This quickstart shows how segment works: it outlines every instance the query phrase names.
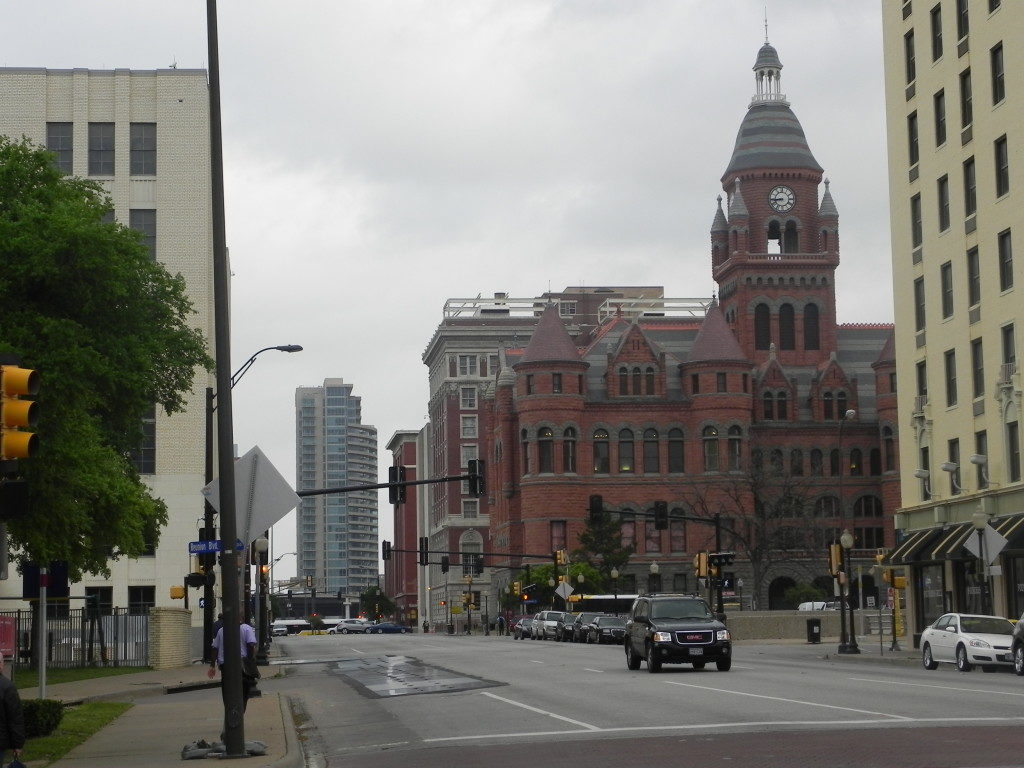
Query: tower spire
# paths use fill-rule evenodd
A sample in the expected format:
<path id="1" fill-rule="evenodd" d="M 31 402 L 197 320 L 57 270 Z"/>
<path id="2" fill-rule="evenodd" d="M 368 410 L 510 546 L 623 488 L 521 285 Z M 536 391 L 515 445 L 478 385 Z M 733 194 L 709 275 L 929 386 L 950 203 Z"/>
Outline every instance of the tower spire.
<path id="1" fill-rule="evenodd" d="M 764 16 L 765 38 L 765 44 L 769 44 L 768 29 L 767 4 L 766 1 L 764 8 Z"/>

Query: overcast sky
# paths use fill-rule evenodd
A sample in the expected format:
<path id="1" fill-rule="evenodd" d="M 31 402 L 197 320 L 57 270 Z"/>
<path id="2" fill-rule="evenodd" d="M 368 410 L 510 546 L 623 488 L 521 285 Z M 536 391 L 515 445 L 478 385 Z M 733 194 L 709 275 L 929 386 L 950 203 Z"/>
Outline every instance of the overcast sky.
<path id="1" fill-rule="evenodd" d="M 300 354 L 265 353 L 234 393 L 235 437 L 240 454 L 258 444 L 287 479 L 294 480 L 294 390 L 336 376 L 354 384 L 363 406 L 363 420 L 378 427 L 383 477 L 389 462 L 383 448 L 397 429 L 420 429 L 427 417 L 427 372 L 420 358 L 448 299 L 504 291 L 521 298 L 572 285 L 664 285 L 667 297 L 711 296 L 709 231 L 724 169 L 755 85 L 751 67 L 765 38 L 765 0 L 289 0 L 220 0 L 219 20 L 228 243 L 232 260 L 232 350 L 236 366 L 261 347 L 290 343 L 305 346 Z M 879 0 L 768 0 L 768 36 L 784 63 L 782 86 L 828 179 L 840 214 L 841 265 L 836 279 L 840 322 L 891 322 L 892 305 Z M 206 9 L 204 0 L 47 0 L 5 3 L 0 39 L 0 65 L 58 68 L 206 68 Z M 294 516 L 275 527 L 275 553 L 294 550 Z M 381 538 L 393 537 L 386 494 L 382 498 Z M 295 559 L 285 557 L 274 578 L 293 574 Z"/>

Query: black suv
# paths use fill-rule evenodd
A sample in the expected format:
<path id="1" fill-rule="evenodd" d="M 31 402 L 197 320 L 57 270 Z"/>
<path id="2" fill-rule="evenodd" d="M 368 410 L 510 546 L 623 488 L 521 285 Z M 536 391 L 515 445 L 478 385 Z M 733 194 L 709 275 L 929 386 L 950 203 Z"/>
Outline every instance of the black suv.
<path id="1" fill-rule="evenodd" d="M 663 663 L 688 663 L 701 670 L 708 662 L 715 662 L 719 671 L 728 671 L 731 667 L 731 639 L 729 631 L 711 610 L 706 601 L 693 595 L 671 594 L 652 594 L 639 596 L 634 602 L 627 619 L 625 645 L 627 667 L 631 670 L 638 670 L 642 661 L 646 661 L 647 670 L 651 673 L 659 672 Z"/>

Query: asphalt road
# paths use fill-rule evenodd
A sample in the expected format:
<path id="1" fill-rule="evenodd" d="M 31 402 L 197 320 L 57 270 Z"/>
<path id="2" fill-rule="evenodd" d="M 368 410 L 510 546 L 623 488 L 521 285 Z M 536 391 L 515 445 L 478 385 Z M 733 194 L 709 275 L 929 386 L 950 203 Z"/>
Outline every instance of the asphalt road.
<path id="1" fill-rule="evenodd" d="M 1007 671 L 987 675 L 979 670 L 963 674 L 946 665 L 931 673 L 914 661 L 880 658 L 877 649 L 860 657 L 839 656 L 827 645 L 736 645 L 731 672 L 667 665 L 660 674 L 626 670 L 622 647 L 511 640 L 507 637 L 417 635 L 293 637 L 277 641 L 294 664 L 294 674 L 279 680 L 265 680 L 261 687 L 289 692 L 300 705 L 309 766 L 519 766 L 536 763 L 599 766 L 647 765 L 706 766 L 710 763 L 743 761 L 755 767 L 826 765 L 832 768 L 993 767 L 1024 764 L 1024 741 L 1018 734 L 1024 719 L 1024 680 Z"/>

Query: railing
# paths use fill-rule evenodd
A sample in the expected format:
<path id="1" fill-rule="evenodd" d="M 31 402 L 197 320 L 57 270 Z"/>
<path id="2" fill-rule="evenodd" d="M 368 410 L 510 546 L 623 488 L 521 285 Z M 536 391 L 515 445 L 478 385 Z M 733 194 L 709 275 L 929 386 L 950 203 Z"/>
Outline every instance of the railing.
<path id="1" fill-rule="evenodd" d="M 1012 377 L 1016 372 L 1016 362 L 1002 364 L 1000 367 L 997 382 L 1000 385 L 1008 385 L 1012 383 Z"/>
<path id="2" fill-rule="evenodd" d="M 928 395 L 919 395 L 915 396 L 913 408 L 913 413 L 923 413 L 924 409 L 928 402 Z"/>
<path id="3" fill-rule="evenodd" d="M 112 608 L 109 613 L 90 617 L 86 608 L 69 609 L 56 604 L 51 609 L 47 622 L 47 666 L 57 668 L 73 668 L 90 666 L 98 663 L 111 666 L 144 667 L 149 665 L 148 647 L 149 613 L 137 613 L 127 608 Z M 34 664 L 36 625 L 33 611 L 0 611 L 0 622 L 9 617 L 13 619 L 15 631 L 15 656 L 19 664 Z"/>

